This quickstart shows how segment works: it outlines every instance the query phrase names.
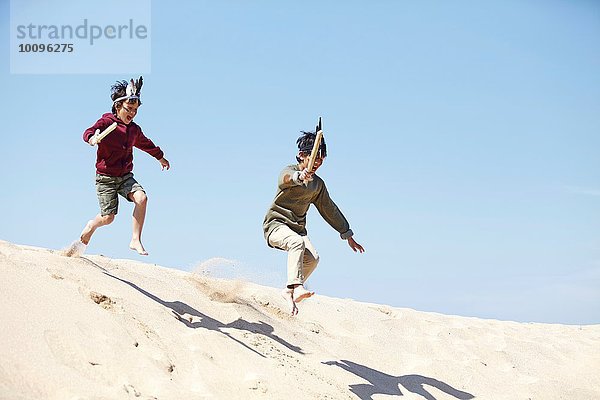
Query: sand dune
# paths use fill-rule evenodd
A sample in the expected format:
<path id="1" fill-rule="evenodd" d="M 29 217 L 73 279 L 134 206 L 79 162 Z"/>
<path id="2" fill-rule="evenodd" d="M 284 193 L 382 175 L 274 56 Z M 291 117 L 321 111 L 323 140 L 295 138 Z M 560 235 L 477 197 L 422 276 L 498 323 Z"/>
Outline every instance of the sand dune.
<path id="1" fill-rule="evenodd" d="M 301 304 L 299 316 L 289 317 L 278 289 L 234 280 L 222 280 L 138 262 L 90 255 L 69 259 L 55 251 L 0 242 L 0 313 L 0 399 L 393 399 L 552 399 L 585 400 L 600 399 L 600 325 L 578 326 L 515 323 L 444 315 L 317 295 Z"/>

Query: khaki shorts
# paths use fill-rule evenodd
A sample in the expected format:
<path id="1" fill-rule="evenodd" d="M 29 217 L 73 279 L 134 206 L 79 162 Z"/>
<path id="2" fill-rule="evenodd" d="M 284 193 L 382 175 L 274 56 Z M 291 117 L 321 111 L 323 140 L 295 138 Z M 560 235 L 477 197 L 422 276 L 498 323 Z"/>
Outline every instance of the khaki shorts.
<path id="1" fill-rule="evenodd" d="M 102 216 L 113 214 L 117 214 L 118 210 L 118 195 L 122 196 L 129 201 L 133 201 L 127 196 L 131 193 L 138 191 L 144 191 L 143 187 L 134 179 L 132 172 L 120 177 L 107 176 L 109 175 L 96 174 L 96 190 Z"/>

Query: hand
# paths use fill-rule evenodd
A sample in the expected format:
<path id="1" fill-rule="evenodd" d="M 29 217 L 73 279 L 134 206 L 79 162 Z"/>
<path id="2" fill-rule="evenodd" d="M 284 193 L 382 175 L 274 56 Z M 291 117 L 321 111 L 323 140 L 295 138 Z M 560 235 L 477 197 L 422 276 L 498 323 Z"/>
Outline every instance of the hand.
<path id="1" fill-rule="evenodd" d="M 350 247 L 351 247 L 354 252 L 358 252 L 362 253 L 364 252 L 364 248 L 351 237 L 347 240 Z"/>
<path id="2" fill-rule="evenodd" d="M 165 167 L 168 171 L 170 168 L 170 164 L 168 160 L 163 157 L 159 161 L 161 165 L 161 170 L 165 170 Z"/>
<path id="3" fill-rule="evenodd" d="M 313 172 L 309 172 L 307 168 L 304 168 L 301 172 L 299 176 L 300 180 L 305 182 L 312 181 L 313 179 L 312 174 L 313 176 Z"/>
<path id="4" fill-rule="evenodd" d="M 329 365 L 342 366 L 343 364 L 339 363 L 341 362 L 335 361 L 324 361 L 326 362 L 322 362 L 322 364 Z"/>
<path id="5" fill-rule="evenodd" d="M 90 146 L 94 146 L 98 143 L 97 138 L 98 134 L 99 136 L 100 130 L 98 129 L 97 128 L 93 136 L 89 139 L 88 144 L 90 144 Z"/>

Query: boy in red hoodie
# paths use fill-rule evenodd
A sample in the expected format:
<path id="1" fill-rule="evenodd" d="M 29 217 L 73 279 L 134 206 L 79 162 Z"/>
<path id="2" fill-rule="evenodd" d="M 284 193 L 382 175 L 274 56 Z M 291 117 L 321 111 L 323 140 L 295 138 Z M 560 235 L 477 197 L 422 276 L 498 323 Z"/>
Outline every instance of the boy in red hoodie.
<path id="1" fill-rule="evenodd" d="M 163 170 L 170 168 L 170 164 L 164 157 L 163 151 L 144 135 L 141 129 L 133 120 L 141 104 L 140 95 L 143 80 L 141 76 L 136 82 L 117 81 L 111 88 L 112 113 L 106 113 L 92 126 L 83 132 L 83 140 L 93 146 L 98 145 L 96 167 L 96 189 L 100 207 L 100 213 L 87 223 L 80 236 L 80 241 L 87 246 L 96 228 L 112 223 L 118 211 L 118 195 L 135 204 L 133 214 L 133 233 L 129 247 L 141 255 L 148 255 L 141 241 L 141 235 L 146 212 L 147 196 L 143 188 L 133 177 L 133 146 L 143 150 L 158 160 Z M 110 134 L 99 140 L 98 134 L 115 122 L 117 126 Z"/>

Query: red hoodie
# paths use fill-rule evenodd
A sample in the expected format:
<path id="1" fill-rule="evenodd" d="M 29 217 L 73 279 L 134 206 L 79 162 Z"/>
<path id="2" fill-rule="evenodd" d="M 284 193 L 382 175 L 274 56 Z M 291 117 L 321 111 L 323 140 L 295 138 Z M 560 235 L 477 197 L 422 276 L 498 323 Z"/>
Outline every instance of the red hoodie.
<path id="1" fill-rule="evenodd" d="M 97 155 L 96 170 L 98 174 L 113 176 L 123 176 L 133 170 L 133 148 L 134 146 L 146 152 L 158 160 L 164 157 L 163 151 L 144 135 L 140 127 L 132 121 L 127 125 L 111 113 L 106 113 L 92 126 L 84 131 L 83 136 L 83 141 L 88 142 L 98 128 L 102 131 L 114 122 L 118 123 L 117 127 L 98 144 Z"/>

